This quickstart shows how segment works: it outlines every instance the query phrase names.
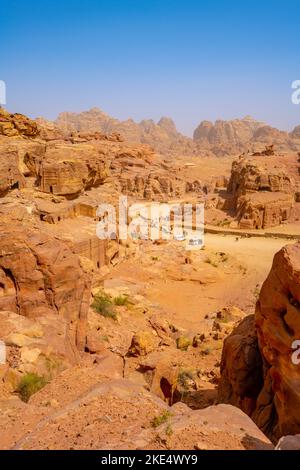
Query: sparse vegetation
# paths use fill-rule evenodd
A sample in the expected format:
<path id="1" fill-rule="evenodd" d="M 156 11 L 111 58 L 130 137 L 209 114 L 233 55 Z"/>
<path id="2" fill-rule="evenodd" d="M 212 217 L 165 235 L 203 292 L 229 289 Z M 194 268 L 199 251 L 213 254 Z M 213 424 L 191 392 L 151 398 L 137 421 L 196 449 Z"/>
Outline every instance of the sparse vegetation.
<path id="1" fill-rule="evenodd" d="M 224 220 L 222 225 L 225 226 L 229 226 L 231 223 L 231 221 L 227 219 Z"/>
<path id="2" fill-rule="evenodd" d="M 151 256 L 151 260 L 154 261 L 158 261 L 159 260 L 158 256 Z"/>
<path id="3" fill-rule="evenodd" d="M 63 363 L 59 359 L 55 357 L 49 356 L 50 357 L 45 357 L 45 364 L 48 372 L 47 377 L 48 379 L 52 379 L 58 373 L 63 370 Z"/>
<path id="4" fill-rule="evenodd" d="M 154 417 L 151 421 L 151 425 L 153 428 L 157 428 L 158 427 L 162 424 L 167 422 L 170 417 L 172 416 L 170 412 L 167 410 L 166 410 L 159 415 Z"/>
<path id="5" fill-rule="evenodd" d="M 184 336 L 180 336 L 176 341 L 177 348 L 184 351 L 187 351 L 188 347 L 191 346 L 192 342 L 191 341 L 188 337 Z"/>
<path id="6" fill-rule="evenodd" d="M 91 305 L 94 310 L 98 313 L 105 317 L 114 319 L 115 321 L 117 318 L 117 313 L 114 307 L 114 305 L 111 297 L 107 294 L 102 291 L 99 291 L 94 297 L 94 299 L 92 305 Z"/>
<path id="7" fill-rule="evenodd" d="M 225 252 L 221 252 L 217 254 L 220 256 L 221 260 L 223 263 L 227 262 L 229 258 L 228 254 L 224 253 Z"/>
<path id="8" fill-rule="evenodd" d="M 241 273 L 245 275 L 247 272 L 247 268 L 242 265 L 241 266 L 240 264 L 239 269 L 241 272 Z"/>
<path id="9" fill-rule="evenodd" d="M 177 380 L 178 384 L 184 388 L 184 389 L 188 389 L 189 387 L 189 382 L 192 380 L 194 380 L 194 375 L 193 371 L 189 370 L 181 370 L 178 375 Z"/>
<path id="10" fill-rule="evenodd" d="M 217 268 L 218 267 L 218 263 L 210 258 L 208 256 L 205 260 L 205 263 L 212 265 L 212 266 Z"/>
<path id="11" fill-rule="evenodd" d="M 128 297 L 128 295 L 124 294 L 126 295 L 120 295 L 116 297 L 115 297 L 113 301 L 116 306 L 129 306 L 131 303 Z"/>
<path id="12" fill-rule="evenodd" d="M 104 342 L 109 342 L 109 337 L 107 335 L 103 335 L 99 338 Z"/>
<path id="13" fill-rule="evenodd" d="M 204 355 L 208 355 L 212 353 L 212 349 L 208 347 L 206 348 L 201 350 L 201 354 Z"/>
<path id="14" fill-rule="evenodd" d="M 223 323 L 225 324 L 229 323 L 230 319 L 229 321 L 229 318 L 224 315 L 224 316 L 219 319 L 219 323 Z"/>
<path id="15" fill-rule="evenodd" d="M 221 227 L 225 227 L 230 225 L 231 221 L 229 219 L 225 218 L 225 219 L 218 222 L 217 225 Z"/>
<path id="16" fill-rule="evenodd" d="M 255 300 L 258 300 L 260 293 L 260 289 L 259 285 L 257 285 L 254 290 L 253 293 L 253 294 L 255 298 Z"/>
<path id="17" fill-rule="evenodd" d="M 166 428 L 166 432 L 165 430 L 167 436 L 170 437 L 172 436 L 173 432 L 172 428 L 170 424 L 168 424 Z"/>
<path id="18" fill-rule="evenodd" d="M 34 373 L 27 373 L 27 374 L 23 376 L 18 386 L 17 391 L 20 397 L 24 402 L 28 402 L 31 396 L 40 390 L 47 384 L 47 380 L 45 378 Z"/>
<path id="19" fill-rule="evenodd" d="M 208 257 L 204 260 L 205 263 L 210 264 L 214 267 L 218 267 L 220 262 L 223 263 L 227 262 L 229 259 L 229 255 L 223 252 L 217 252 L 214 254 L 214 258 Z"/>

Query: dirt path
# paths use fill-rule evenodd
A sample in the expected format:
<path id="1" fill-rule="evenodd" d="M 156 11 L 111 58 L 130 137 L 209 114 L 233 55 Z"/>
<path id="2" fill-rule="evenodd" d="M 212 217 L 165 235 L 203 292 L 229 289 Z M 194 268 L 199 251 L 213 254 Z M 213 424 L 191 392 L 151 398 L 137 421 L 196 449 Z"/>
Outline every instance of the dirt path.
<path id="1" fill-rule="evenodd" d="M 130 275 L 131 280 L 135 278 L 136 282 L 143 282 L 146 286 L 144 292 L 145 297 L 153 303 L 161 307 L 168 321 L 188 330 L 196 331 L 205 326 L 205 316 L 227 306 L 237 306 L 248 314 L 253 313 L 259 289 L 269 272 L 271 267 L 274 254 L 290 241 L 286 240 L 265 238 L 241 238 L 237 241 L 236 236 L 205 234 L 205 249 L 202 253 L 202 261 L 193 263 L 194 270 L 199 276 L 200 282 L 186 278 L 178 279 L 170 275 L 170 266 L 173 261 L 171 255 L 167 256 L 175 242 L 168 248 L 164 245 L 157 249 L 156 255 L 160 260 L 158 264 L 152 261 L 152 257 L 145 248 L 138 262 L 133 265 L 131 261 L 124 262 L 116 270 L 117 275 L 123 277 Z M 214 256 L 219 253 L 223 253 L 227 261 L 222 263 L 214 263 Z M 174 273 L 182 271 L 182 265 L 172 267 Z"/>

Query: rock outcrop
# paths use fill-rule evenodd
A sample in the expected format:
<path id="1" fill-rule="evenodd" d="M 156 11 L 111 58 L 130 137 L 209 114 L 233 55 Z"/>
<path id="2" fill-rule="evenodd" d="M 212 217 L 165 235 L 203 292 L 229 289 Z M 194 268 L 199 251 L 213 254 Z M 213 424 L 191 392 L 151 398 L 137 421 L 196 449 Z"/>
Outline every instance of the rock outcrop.
<path id="1" fill-rule="evenodd" d="M 162 117 L 157 124 L 152 119 L 143 120 L 139 124 L 131 119 L 124 121 L 120 121 L 109 116 L 98 108 L 92 108 L 91 110 L 80 113 L 72 113 L 64 112 L 59 115 L 55 122 L 56 127 L 62 131 L 65 135 L 76 132 L 83 133 L 90 133 L 99 132 L 105 134 L 120 134 L 127 142 L 148 144 L 163 154 L 177 154 L 188 155 L 197 153 L 197 148 L 192 139 L 184 136 L 178 132 L 174 123 L 171 118 Z"/>
<path id="2" fill-rule="evenodd" d="M 48 381 L 52 379 L 64 370 L 80 362 L 80 354 L 70 336 L 70 329 L 68 320 L 54 313 L 51 315 L 48 314 L 37 318 L 29 318 L 10 311 L 0 310 L 0 340 L 4 342 L 6 346 L 6 363 L 0 366 L 0 385 L 2 380 L 6 389 L 10 392 L 16 392 L 23 376 L 27 374 L 33 373 L 43 377 Z"/>
<path id="3" fill-rule="evenodd" d="M 194 132 L 193 138 L 195 143 L 217 156 L 232 155 L 236 155 L 240 153 L 249 151 L 256 152 L 261 151 L 265 146 L 274 144 L 280 150 L 296 150 L 299 144 L 296 139 L 298 139 L 297 128 L 290 134 L 267 125 L 265 123 L 257 121 L 248 116 L 242 119 L 235 119 L 230 121 L 218 120 L 214 123 L 207 121 L 201 122 Z"/>
<path id="4" fill-rule="evenodd" d="M 228 196 L 225 200 L 223 207 L 228 210 L 232 210 L 239 223 L 239 228 L 250 229 L 260 229 L 275 226 L 291 219 L 295 200 L 295 183 L 293 179 L 287 172 L 286 168 L 281 167 L 272 159 L 264 159 L 260 157 L 242 157 L 238 160 L 233 162 L 230 180 L 227 189 Z"/>
<path id="5" fill-rule="evenodd" d="M 203 120 L 195 130 L 192 139 L 180 133 L 171 118 L 163 117 L 156 123 L 151 119 L 145 119 L 138 123 L 130 119 L 122 121 L 111 117 L 98 108 L 92 108 L 91 110 L 80 113 L 65 112 L 60 114 L 54 123 L 43 118 L 39 118 L 34 121 L 19 113 L 11 114 L 0 108 L 0 135 L 10 136 L 39 137 L 46 141 L 65 140 L 71 140 L 77 142 L 106 139 L 114 141 L 125 140 L 132 143 L 144 143 L 150 145 L 157 151 L 167 155 L 182 155 L 217 156 L 236 155 L 246 151 L 259 152 L 267 145 L 275 145 L 279 150 L 300 151 L 299 125 L 290 134 L 255 120 L 248 116 L 243 119 L 235 119 L 230 121 L 218 120 L 214 123 Z"/>
<path id="6" fill-rule="evenodd" d="M 300 382 L 299 355 L 300 319 L 299 315 L 300 305 L 300 242 L 286 246 L 275 255 L 271 271 L 262 287 L 256 307 L 255 318 L 255 325 L 252 317 L 245 319 L 226 340 L 224 346 L 221 367 L 221 381 L 219 389 L 219 402 L 235 404 L 248 413 L 265 434 L 275 441 L 284 435 L 300 433 Z"/>
<path id="7" fill-rule="evenodd" d="M 216 155 L 221 156 L 228 154 L 235 154 L 244 151 L 249 144 L 256 130 L 264 125 L 248 116 L 241 120 L 238 119 L 230 121 L 217 120 L 214 124 L 208 121 L 201 122 L 194 132 L 194 141 L 208 149 L 211 149 Z"/>
<path id="8" fill-rule="evenodd" d="M 36 177 L 38 186 L 44 192 L 60 195 L 77 195 L 85 189 L 102 184 L 108 175 L 108 169 L 102 154 L 92 146 L 85 145 L 56 144 L 46 147 L 45 152 L 42 156 L 28 153 L 25 158 L 25 162 L 31 173 Z"/>
<path id="9" fill-rule="evenodd" d="M 20 170 L 19 163 L 19 155 L 17 146 L 5 145 L 5 144 L 1 146 L 0 159 L 1 170 L 0 185 L 0 197 L 4 196 L 12 189 L 25 187 L 25 178 Z"/>
<path id="10" fill-rule="evenodd" d="M 85 348 L 85 333 L 87 312 L 89 307 L 91 280 L 88 274 L 82 268 L 79 258 L 63 241 L 37 231 L 25 229 L 21 226 L 9 228 L 1 226 L 0 253 L 0 310 L 11 311 L 29 318 L 35 318 L 43 316 L 56 314 L 64 318 L 67 322 L 69 340 L 81 350 Z"/>
<path id="11" fill-rule="evenodd" d="M 23 115 L 18 113 L 12 115 L 2 108 L 0 108 L 0 135 L 9 136 L 9 137 L 21 135 L 27 137 L 36 137 L 39 133 L 39 129 L 36 122 Z"/>
<path id="12" fill-rule="evenodd" d="M 107 379 L 104 364 L 108 359 L 103 354 L 102 363 L 95 367 L 69 370 L 57 377 L 30 400 L 28 405 L 8 401 L 4 404 L 6 412 L 14 416 L 20 426 L 12 428 L 12 419 L 3 429 L 0 440 L 0 449 L 65 449 L 130 450 L 141 449 L 164 450 L 168 449 L 181 450 L 216 450 L 220 449 L 235 450 L 270 450 L 274 447 L 247 415 L 240 410 L 229 405 L 212 406 L 202 410 L 193 411 L 181 402 L 171 407 L 141 386 L 119 377 L 113 380 Z M 0 424 L 5 420 L 5 412 L 0 417 Z"/>

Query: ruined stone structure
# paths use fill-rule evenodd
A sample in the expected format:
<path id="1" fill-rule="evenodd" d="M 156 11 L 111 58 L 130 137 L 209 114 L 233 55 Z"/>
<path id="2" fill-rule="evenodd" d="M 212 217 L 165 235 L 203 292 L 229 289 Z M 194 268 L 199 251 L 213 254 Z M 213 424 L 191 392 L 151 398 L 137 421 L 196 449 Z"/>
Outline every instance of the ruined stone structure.
<path id="1" fill-rule="evenodd" d="M 81 256 L 82 256 L 91 260 L 96 268 L 100 268 L 108 264 L 107 252 L 107 248 L 108 244 L 107 240 L 101 240 L 96 236 L 88 238 L 84 240 L 74 241 L 74 252 Z"/>

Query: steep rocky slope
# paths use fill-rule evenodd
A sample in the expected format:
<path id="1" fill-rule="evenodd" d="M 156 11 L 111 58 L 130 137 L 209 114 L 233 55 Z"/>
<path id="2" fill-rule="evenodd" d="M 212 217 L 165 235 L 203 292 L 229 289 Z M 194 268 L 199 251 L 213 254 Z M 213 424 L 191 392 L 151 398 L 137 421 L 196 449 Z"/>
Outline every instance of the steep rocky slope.
<path id="1" fill-rule="evenodd" d="M 300 242 L 293 245 L 288 245 L 278 252 L 274 258 L 273 265 L 269 275 L 262 287 L 256 307 L 255 318 L 251 317 L 245 319 L 231 334 L 225 341 L 221 365 L 221 382 L 219 388 L 219 402 L 234 404 L 249 414 L 256 423 L 269 437 L 275 441 L 283 435 L 300 433 L 300 409 L 300 372 L 298 359 L 297 344 L 293 343 L 299 340 L 300 334 L 299 308 L 300 304 Z"/>

